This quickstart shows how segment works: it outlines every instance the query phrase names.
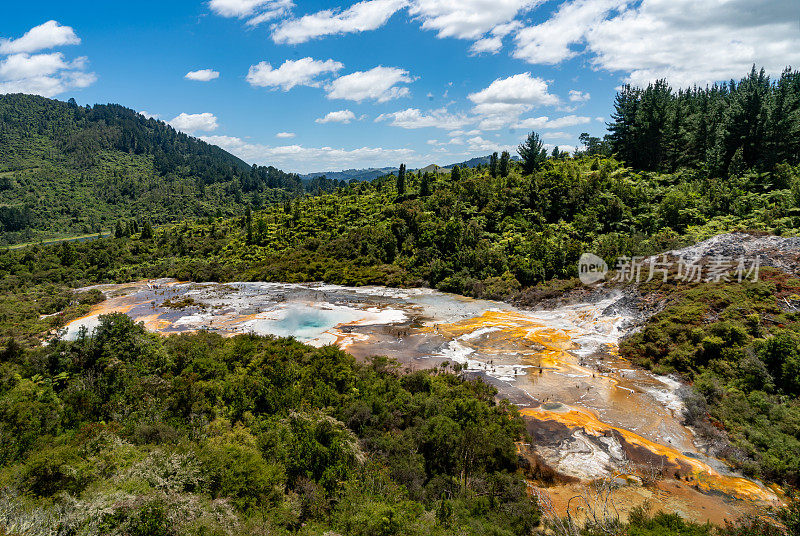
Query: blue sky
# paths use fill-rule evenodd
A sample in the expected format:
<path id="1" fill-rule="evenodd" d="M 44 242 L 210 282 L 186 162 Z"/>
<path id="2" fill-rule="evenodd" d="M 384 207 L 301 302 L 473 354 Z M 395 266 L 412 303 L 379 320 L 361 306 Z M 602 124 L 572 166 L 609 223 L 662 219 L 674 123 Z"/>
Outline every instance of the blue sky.
<path id="1" fill-rule="evenodd" d="M 580 132 L 603 135 L 617 86 L 625 82 L 641 84 L 666 76 L 676 88 L 741 77 L 754 62 L 776 75 L 786 65 L 800 66 L 800 9 L 796 0 L 368 0 L 360 2 L 265 0 L 171 1 L 128 3 L 60 2 L 14 3 L 5 7 L 0 22 L 0 92 L 28 92 L 87 104 L 116 102 L 167 121 L 177 128 L 217 144 L 252 163 L 271 164 L 289 171 L 307 172 L 407 163 L 411 168 L 432 163 L 446 164 L 504 149 L 513 149 L 530 129 L 540 132 L 548 146 L 576 147 Z"/>

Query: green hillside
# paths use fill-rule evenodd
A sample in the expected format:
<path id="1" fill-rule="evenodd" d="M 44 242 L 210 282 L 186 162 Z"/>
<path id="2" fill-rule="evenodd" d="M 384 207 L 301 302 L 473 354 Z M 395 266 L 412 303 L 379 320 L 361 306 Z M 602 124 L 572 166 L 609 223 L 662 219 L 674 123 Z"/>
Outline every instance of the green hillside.
<path id="1" fill-rule="evenodd" d="M 270 167 L 252 167 L 224 150 L 177 131 L 163 122 L 146 118 L 133 110 L 114 104 L 85 107 L 31 95 L 0 95 L 0 245 L 67 235 L 91 233 L 110 228 L 121 218 L 160 224 L 184 218 L 240 214 L 243 201 L 258 205 L 262 201 L 281 199 L 302 188 L 298 177 Z"/>

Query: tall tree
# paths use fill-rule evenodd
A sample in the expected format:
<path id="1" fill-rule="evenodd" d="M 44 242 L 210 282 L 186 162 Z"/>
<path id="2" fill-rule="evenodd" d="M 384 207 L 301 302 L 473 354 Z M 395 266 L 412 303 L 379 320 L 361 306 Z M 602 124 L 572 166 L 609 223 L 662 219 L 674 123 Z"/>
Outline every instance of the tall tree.
<path id="1" fill-rule="evenodd" d="M 461 171 L 460 166 L 456 165 L 452 168 L 451 173 L 451 181 L 456 182 L 460 181 L 461 177 Z"/>
<path id="2" fill-rule="evenodd" d="M 489 167 L 490 175 L 494 178 L 496 178 L 498 173 L 498 153 L 494 152 L 490 157 Z"/>
<path id="3" fill-rule="evenodd" d="M 406 185 L 406 168 L 405 164 L 401 164 L 399 170 L 396 183 L 397 187 L 397 192 L 399 196 L 405 195 Z"/>
<path id="4" fill-rule="evenodd" d="M 510 155 L 508 151 L 503 151 L 500 157 L 499 164 L 499 172 L 500 176 L 504 178 L 508 176 L 510 169 Z"/>
<path id="5" fill-rule="evenodd" d="M 598 137 L 592 136 L 588 133 L 584 132 L 579 135 L 579 140 L 584 147 L 584 154 L 591 156 L 605 154 L 606 151 L 604 142 Z"/>
<path id="6" fill-rule="evenodd" d="M 430 193 L 430 176 L 428 172 L 425 172 L 422 176 L 420 180 L 420 197 L 427 197 Z"/>
<path id="7" fill-rule="evenodd" d="M 530 174 L 540 169 L 546 160 L 547 154 L 539 135 L 535 132 L 531 132 L 523 143 L 519 145 L 518 152 L 522 160 L 523 169 L 526 174 Z"/>

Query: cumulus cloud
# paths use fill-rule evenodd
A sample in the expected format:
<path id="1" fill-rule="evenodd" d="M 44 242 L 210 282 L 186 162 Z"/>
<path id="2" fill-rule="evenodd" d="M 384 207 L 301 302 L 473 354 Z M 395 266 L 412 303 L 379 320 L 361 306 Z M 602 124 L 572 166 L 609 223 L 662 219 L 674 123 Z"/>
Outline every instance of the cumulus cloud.
<path id="1" fill-rule="evenodd" d="M 516 124 L 516 128 L 540 130 L 559 129 L 591 123 L 591 118 L 582 116 L 571 115 L 567 115 L 562 117 L 551 119 L 545 116 L 524 119 Z"/>
<path id="2" fill-rule="evenodd" d="M 471 152 L 481 152 L 485 154 L 489 152 L 498 151 L 498 152 L 506 150 L 513 154 L 516 150 L 516 146 L 507 145 L 501 144 L 495 141 L 485 139 L 480 136 L 475 136 L 467 139 L 465 144 Z"/>
<path id="3" fill-rule="evenodd" d="M 202 70 L 191 71 L 186 74 L 185 78 L 189 80 L 207 82 L 219 78 L 220 74 L 219 72 L 211 69 L 200 69 Z"/>
<path id="4" fill-rule="evenodd" d="M 786 65 L 800 65 L 800 38 L 796 0 L 763 0 L 756 2 L 745 0 L 709 3 L 686 0 L 647 0 L 637 7 L 631 7 L 615 17 L 603 21 L 587 33 L 588 46 L 595 55 L 593 62 L 596 66 L 611 71 L 620 71 L 629 73 L 625 80 L 639 85 L 664 77 L 674 85 L 684 87 L 694 84 L 704 84 L 743 76 L 753 64 L 765 67 L 772 74 L 778 74 Z M 702 52 L 698 53 L 697 45 L 702 43 Z"/>
<path id="5" fill-rule="evenodd" d="M 304 173 L 328 169 L 379 167 L 385 166 L 387 161 L 406 161 L 416 156 L 416 151 L 407 148 L 392 149 L 377 147 L 365 147 L 350 149 L 327 147 L 306 147 L 299 145 L 272 146 L 248 143 L 238 137 L 224 136 L 205 136 L 200 139 L 219 146 L 248 162 L 263 164 L 275 165 L 283 169 Z"/>
<path id="6" fill-rule="evenodd" d="M 279 88 L 287 91 L 298 85 L 303 85 L 313 87 L 320 87 L 321 83 L 318 79 L 321 75 L 336 73 L 344 67 L 342 63 L 329 59 L 324 61 L 316 60 L 310 57 L 306 57 L 298 60 L 287 60 L 275 70 L 269 63 L 264 61 L 250 67 L 246 80 L 253 86 Z"/>
<path id="7" fill-rule="evenodd" d="M 81 43 L 72 28 L 60 25 L 53 20 L 27 31 L 23 36 L 16 39 L 0 39 L 0 57 L 5 56 L 0 61 L 0 93 L 28 93 L 51 97 L 72 89 L 86 88 L 97 80 L 96 74 L 86 71 L 88 59 L 82 56 L 69 61 L 62 52 L 42 53 L 32 53 L 41 50 L 64 45 L 75 45 Z"/>
<path id="8" fill-rule="evenodd" d="M 61 53 L 54 53 L 50 54 L 40 54 L 36 55 L 20 54 L 16 54 L 9 56 L 0 62 L 0 78 L 7 80 L 21 79 L 53 75 L 59 71 L 70 68 Z"/>
<path id="9" fill-rule="evenodd" d="M 378 66 L 368 71 L 358 71 L 335 79 L 326 86 L 328 99 L 344 99 L 359 102 L 366 100 L 373 100 L 381 103 L 409 95 L 408 87 L 401 87 L 397 84 L 412 83 L 416 79 L 411 77 L 407 71 L 398 68 Z"/>
<path id="10" fill-rule="evenodd" d="M 732 0 L 712 2 L 697 2 L 693 0 L 644 0 L 637 2 L 618 0 L 573 0 L 563 3 L 555 14 L 545 22 L 519 31 L 515 39 L 516 47 L 514 56 L 532 63 L 555 64 L 581 54 L 588 54 L 594 68 L 623 73 L 625 81 L 642 86 L 658 78 L 666 78 L 675 86 L 686 87 L 695 84 L 703 85 L 744 75 L 753 64 L 764 66 L 771 74 L 778 74 L 786 65 L 800 65 L 800 34 L 797 27 L 797 5 L 795 0 Z M 702 51 L 698 51 L 698 44 L 702 44 Z"/>
<path id="11" fill-rule="evenodd" d="M 627 0 L 574 0 L 563 3 L 551 18 L 540 24 L 522 29 L 515 36 L 516 48 L 513 57 L 537 64 L 557 64 L 580 53 L 572 46 L 582 42 L 588 30 L 595 25 L 612 10 L 624 6 Z"/>
<path id="12" fill-rule="evenodd" d="M 153 114 L 147 111 L 142 110 L 142 111 L 137 112 L 146 118 L 151 119 L 159 119 L 159 115 L 157 114 Z"/>
<path id="13" fill-rule="evenodd" d="M 248 19 L 247 24 L 253 26 L 287 15 L 294 4 L 291 0 L 211 0 L 208 7 L 215 13 L 224 17 L 234 17 L 242 19 Z"/>
<path id="14" fill-rule="evenodd" d="M 168 122 L 172 126 L 176 129 L 191 134 L 198 132 L 207 132 L 215 130 L 218 128 L 217 118 L 212 113 L 206 112 L 207 113 L 192 114 L 182 113 Z"/>
<path id="15" fill-rule="evenodd" d="M 22 36 L 16 39 L 0 38 L 0 54 L 6 54 L 29 53 L 60 46 L 71 45 L 78 45 L 81 41 L 71 27 L 59 25 L 57 21 L 51 20 L 41 25 L 35 27 L 31 29 Z"/>
<path id="16" fill-rule="evenodd" d="M 530 9 L 542 3 L 542 0 L 415 0 L 410 8 L 411 15 L 420 20 L 424 29 L 436 31 L 439 38 L 452 37 L 467 39 L 477 39 L 496 27 L 514 20 L 521 11 Z"/>
<path id="17" fill-rule="evenodd" d="M 292 132 L 280 132 L 276 134 L 276 137 L 280 139 L 290 139 L 296 137 L 296 134 Z"/>
<path id="18" fill-rule="evenodd" d="M 407 5 L 407 0 L 367 0 L 355 4 L 347 10 L 325 10 L 304 16 L 298 19 L 290 19 L 276 25 L 273 30 L 272 37 L 274 42 L 284 44 L 299 44 L 323 36 L 374 30 L 384 25 L 393 14 Z"/>
<path id="19" fill-rule="evenodd" d="M 323 117 L 315 119 L 315 122 L 323 124 L 326 123 L 343 123 L 347 124 L 356 119 L 356 115 L 351 111 L 347 109 L 336 111 L 330 112 Z"/>
<path id="20" fill-rule="evenodd" d="M 484 53 L 493 54 L 497 54 L 501 49 L 503 44 L 502 39 L 511 33 L 522 27 L 522 23 L 516 20 L 511 22 L 499 25 L 492 29 L 489 35 L 474 42 L 470 49 L 470 55 L 476 55 Z"/>
<path id="21" fill-rule="evenodd" d="M 472 54 L 495 53 L 502 48 L 502 38 L 522 26 L 517 17 L 544 2 L 544 0 L 362 0 L 345 9 L 339 8 L 326 9 L 297 17 L 290 15 L 294 4 L 289 0 L 211 0 L 210 5 L 213 11 L 221 16 L 247 18 L 249 25 L 255 25 L 271 19 L 284 18 L 271 26 L 271 37 L 276 44 L 297 44 L 321 37 L 376 30 L 385 25 L 392 16 L 407 8 L 409 16 L 420 23 L 423 29 L 435 31 L 439 38 L 451 37 L 476 41 L 470 50 Z"/>
<path id="22" fill-rule="evenodd" d="M 588 92 L 584 92 L 577 90 L 569 90 L 569 100 L 572 102 L 581 103 L 590 100 L 590 95 Z"/>
<path id="23" fill-rule="evenodd" d="M 390 121 L 390 125 L 407 129 L 429 128 L 432 127 L 450 130 L 459 128 L 470 122 L 468 118 L 462 115 L 456 115 L 448 113 L 446 109 L 442 108 L 426 113 L 414 108 L 408 108 L 408 109 L 391 113 L 382 114 L 376 118 L 375 122 L 386 121 Z"/>
<path id="24" fill-rule="evenodd" d="M 548 92 L 548 82 L 527 72 L 508 77 L 496 79 L 486 88 L 467 97 L 474 103 L 473 112 L 482 117 L 479 129 L 484 130 L 496 130 L 516 122 L 521 114 L 539 106 L 555 105 L 559 103 L 558 97 Z"/>

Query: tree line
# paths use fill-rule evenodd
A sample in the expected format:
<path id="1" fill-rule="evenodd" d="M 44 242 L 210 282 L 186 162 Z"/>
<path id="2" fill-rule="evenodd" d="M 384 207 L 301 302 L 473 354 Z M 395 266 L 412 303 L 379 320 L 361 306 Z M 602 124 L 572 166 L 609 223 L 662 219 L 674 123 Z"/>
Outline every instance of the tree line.
<path id="1" fill-rule="evenodd" d="M 800 161 L 800 71 L 788 68 L 775 80 L 754 66 L 749 75 L 740 80 L 699 88 L 673 90 L 666 80 L 659 80 L 643 88 L 626 85 L 616 96 L 605 149 L 593 141 L 593 150 L 609 150 L 635 169 L 650 171 L 673 172 L 681 168 L 703 169 L 712 176 L 723 177 L 740 174 L 747 170 L 768 171 L 783 163 L 796 166 Z"/>

